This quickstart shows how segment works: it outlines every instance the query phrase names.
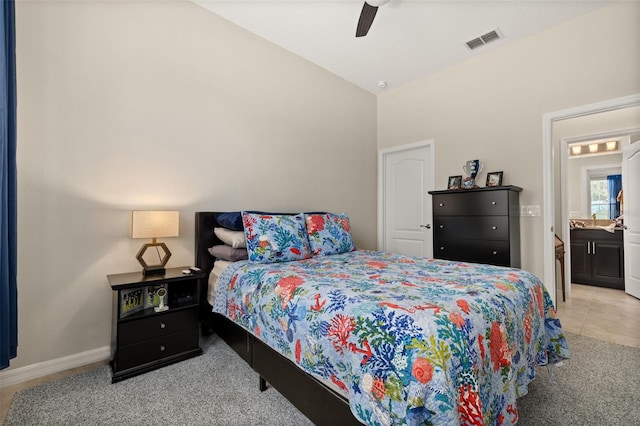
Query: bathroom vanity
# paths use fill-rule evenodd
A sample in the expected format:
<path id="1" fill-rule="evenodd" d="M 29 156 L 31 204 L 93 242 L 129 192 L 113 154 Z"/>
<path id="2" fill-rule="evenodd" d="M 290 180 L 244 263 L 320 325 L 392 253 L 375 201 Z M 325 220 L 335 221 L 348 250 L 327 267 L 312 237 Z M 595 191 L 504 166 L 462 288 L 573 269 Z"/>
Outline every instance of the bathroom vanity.
<path id="1" fill-rule="evenodd" d="M 571 265 L 571 283 L 577 283 L 619 289 L 624 289 L 624 267 L 623 232 L 622 228 L 613 228 L 613 233 L 604 230 L 599 227 L 574 228 L 570 231 Z"/>

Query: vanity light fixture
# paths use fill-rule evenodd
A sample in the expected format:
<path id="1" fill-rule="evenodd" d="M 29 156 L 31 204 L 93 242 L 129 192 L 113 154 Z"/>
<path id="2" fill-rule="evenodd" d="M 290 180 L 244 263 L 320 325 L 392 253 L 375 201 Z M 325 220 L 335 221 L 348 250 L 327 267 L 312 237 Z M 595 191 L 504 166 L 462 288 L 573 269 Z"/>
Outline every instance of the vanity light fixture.
<path id="1" fill-rule="evenodd" d="M 157 243 L 157 238 L 170 237 L 179 237 L 179 211 L 132 211 L 130 235 L 131 238 L 152 238 L 152 242 L 144 244 L 138 253 L 136 257 L 143 268 L 143 274 L 148 275 L 165 274 L 165 266 L 172 254 L 164 243 Z M 154 248 L 158 256 L 158 262 L 153 264 L 145 254 L 149 248 Z M 162 250 L 165 255 L 160 255 Z"/>
<path id="2" fill-rule="evenodd" d="M 570 157 L 575 157 L 588 155 L 607 154 L 611 153 L 618 152 L 619 148 L 619 140 L 612 140 L 608 141 L 592 141 L 579 144 L 571 144 L 569 147 L 569 151 Z"/>

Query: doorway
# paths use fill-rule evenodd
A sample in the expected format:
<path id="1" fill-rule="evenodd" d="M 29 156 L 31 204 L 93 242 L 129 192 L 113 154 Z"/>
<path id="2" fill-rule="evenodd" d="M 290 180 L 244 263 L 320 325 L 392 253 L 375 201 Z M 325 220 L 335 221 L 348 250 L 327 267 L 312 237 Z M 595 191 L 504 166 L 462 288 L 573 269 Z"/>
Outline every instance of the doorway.
<path id="1" fill-rule="evenodd" d="M 640 93 L 629 96 L 581 106 L 565 110 L 549 113 L 543 115 L 543 214 L 544 272 L 544 283 L 555 305 L 556 303 L 556 279 L 554 235 L 555 229 L 555 188 L 556 182 L 555 173 L 556 165 L 554 161 L 553 124 L 564 120 L 628 108 L 640 106 Z"/>
<path id="2" fill-rule="evenodd" d="M 567 258 L 564 279 L 566 283 L 571 283 L 572 272 L 570 259 L 572 259 L 569 223 L 573 218 L 587 225 L 591 224 L 593 210 L 591 192 L 593 180 L 602 183 L 607 181 L 606 176 L 618 175 L 622 174 L 622 149 L 640 137 L 640 127 L 626 127 L 622 129 L 588 134 L 582 130 L 584 123 L 590 123 L 595 120 L 592 115 L 569 121 L 582 122 L 583 126 L 575 123 L 569 127 L 573 132 L 582 136 L 561 137 L 563 133 L 562 129 L 558 132 L 561 136 L 555 135 L 554 139 L 559 140 L 559 147 L 560 169 L 556 176 L 560 181 L 561 204 L 560 208 L 561 212 L 560 216 L 556 215 L 556 234 L 561 235 L 567 249 L 566 254 Z M 628 109 L 635 113 L 625 116 L 620 114 L 614 115 L 618 111 L 608 112 L 608 120 L 598 116 L 601 128 L 610 128 L 621 125 L 637 124 L 635 117 L 636 108 Z M 613 149 L 593 155 L 587 151 L 588 146 L 601 141 L 615 142 Z M 611 219 L 611 213 L 618 217 L 621 211 L 611 211 L 607 208 L 604 215 L 597 214 L 598 219 Z M 577 146 L 586 152 L 576 155 L 572 154 L 572 148 Z M 610 188 L 605 184 L 605 191 L 612 189 L 617 193 L 616 187 Z M 568 285 L 567 291 L 570 296 L 571 290 Z M 610 198 L 611 194 L 605 194 Z"/>
<path id="3" fill-rule="evenodd" d="M 432 212 L 431 197 L 427 192 L 433 189 L 434 175 L 434 140 L 385 149 L 378 152 L 378 249 L 387 252 L 424 257 L 433 257 L 433 243 L 431 225 Z"/>

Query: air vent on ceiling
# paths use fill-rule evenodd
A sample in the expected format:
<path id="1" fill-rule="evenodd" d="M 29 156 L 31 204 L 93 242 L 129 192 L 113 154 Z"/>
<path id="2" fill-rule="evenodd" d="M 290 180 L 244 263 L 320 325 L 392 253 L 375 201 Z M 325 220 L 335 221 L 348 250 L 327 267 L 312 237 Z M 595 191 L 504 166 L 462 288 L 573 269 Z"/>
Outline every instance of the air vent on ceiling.
<path id="1" fill-rule="evenodd" d="M 503 38 L 503 36 L 498 28 L 493 30 L 486 33 L 466 42 L 467 47 L 471 50 L 473 50 L 490 42 Z"/>

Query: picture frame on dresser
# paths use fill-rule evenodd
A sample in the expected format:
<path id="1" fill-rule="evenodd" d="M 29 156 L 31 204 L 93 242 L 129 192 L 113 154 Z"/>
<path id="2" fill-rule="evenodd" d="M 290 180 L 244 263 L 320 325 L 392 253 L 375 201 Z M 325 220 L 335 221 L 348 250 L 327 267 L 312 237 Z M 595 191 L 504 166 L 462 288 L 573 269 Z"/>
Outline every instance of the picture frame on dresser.
<path id="1" fill-rule="evenodd" d="M 452 190 L 456 190 L 461 188 L 462 180 L 462 175 L 459 175 L 455 176 L 451 176 L 448 178 L 448 182 L 447 189 Z"/>
<path id="2" fill-rule="evenodd" d="M 487 187 L 497 187 L 502 186 L 503 175 L 503 171 L 498 171 L 496 172 L 491 172 L 487 173 L 486 184 Z"/>

